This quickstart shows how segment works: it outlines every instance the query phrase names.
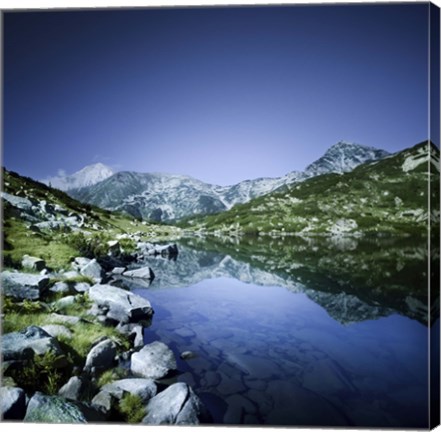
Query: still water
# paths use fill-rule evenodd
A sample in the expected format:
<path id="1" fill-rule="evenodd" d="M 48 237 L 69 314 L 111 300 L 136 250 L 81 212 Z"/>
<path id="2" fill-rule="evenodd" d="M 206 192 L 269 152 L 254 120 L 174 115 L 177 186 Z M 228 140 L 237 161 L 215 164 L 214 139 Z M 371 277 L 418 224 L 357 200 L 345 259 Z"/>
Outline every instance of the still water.
<path id="1" fill-rule="evenodd" d="M 188 383 L 202 399 L 217 424 L 263 424 L 267 425 L 418 428 L 427 427 L 428 405 L 428 327 L 425 321 L 424 290 L 419 293 L 413 288 L 395 284 L 388 291 L 387 286 L 357 288 L 347 275 L 350 269 L 346 266 L 339 277 L 335 266 L 322 264 L 336 252 L 327 246 L 326 253 L 316 249 L 314 261 L 308 260 L 305 253 L 294 255 L 292 244 L 279 246 L 210 245 L 208 253 L 207 245 L 181 245 L 178 260 L 151 259 L 148 263 L 156 273 L 156 279 L 149 288 L 131 287 L 136 293 L 149 299 L 155 311 L 152 325 L 145 330 L 145 343 L 159 340 L 169 345 L 178 358 L 183 351 L 193 351 L 195 358 L 178 361 L 178 375 L 172 379 Z M 364 254 L 357 246 L 339 250 L 339 259 L 360 267 L 355 257 Z M 399 272 L 417 269 L 414 256 L 393 266 L 396 280 L 405 276 Z M 363 275 L 359 273 L 352 276 L 355 281 L 360 280 Z M 391 259 L 396 259 L 393 248 L 389 247 Z M 421 266 L 421 284 L 425 281 Z M 412 292 L 406 297 L 401 290 Z"/>

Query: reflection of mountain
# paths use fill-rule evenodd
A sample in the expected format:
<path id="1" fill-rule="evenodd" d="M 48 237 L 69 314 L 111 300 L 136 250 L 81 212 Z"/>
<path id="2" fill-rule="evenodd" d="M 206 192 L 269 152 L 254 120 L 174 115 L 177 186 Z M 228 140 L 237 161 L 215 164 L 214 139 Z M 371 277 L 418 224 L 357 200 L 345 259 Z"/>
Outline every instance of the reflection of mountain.
<path id="1" fill-rule="evenodd" d="M 402 314 L 423 323 L 427 322 L 427 299 L 425 270 L 427 257 L 424 240 L 392 239 L 374 242 L 332 238 L 325 240 L 297 239 L 266 241 L 256 240 L 246 243 L 217 244 L 188 240 L 179 246 L 180 253 L 176 261 L 154 258 L 148 259 L 147 264 L 153 268 L 156 277 L 149 289 L 182 287 L 193 285 L 206 279 L 226 277 L 234 278 L 246 283 L 267 286 L 283 286 L 291 291 L 304 293 L 316 303 L 320 305 L 335 319 L 343 324 L 374 319 L 396 313 Z"/>

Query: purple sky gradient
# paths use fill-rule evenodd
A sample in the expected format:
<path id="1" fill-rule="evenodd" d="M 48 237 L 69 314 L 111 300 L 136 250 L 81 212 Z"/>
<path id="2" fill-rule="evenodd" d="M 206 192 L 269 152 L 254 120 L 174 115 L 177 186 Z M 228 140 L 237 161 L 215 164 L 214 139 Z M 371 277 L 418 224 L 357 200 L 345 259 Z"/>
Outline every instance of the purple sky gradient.
<path id="1" fill-rule="evenodd" d="M 6 12 L 4 18 L 4 164 L 7 168 L 37 179 L 56 174 L 59 168 L 71 173 L 98 161 L 121 170 L 186 174 L 214 184 L 232 184 L 248 178 L 281 176 L 293 170 L 302 170 L 339 140 L 346 140 L 395 152 L 427 139 L 428 58 L 427 54 L 428 8 L 427 4 L 416 4 L 206 8 L 57 12 Z"/>

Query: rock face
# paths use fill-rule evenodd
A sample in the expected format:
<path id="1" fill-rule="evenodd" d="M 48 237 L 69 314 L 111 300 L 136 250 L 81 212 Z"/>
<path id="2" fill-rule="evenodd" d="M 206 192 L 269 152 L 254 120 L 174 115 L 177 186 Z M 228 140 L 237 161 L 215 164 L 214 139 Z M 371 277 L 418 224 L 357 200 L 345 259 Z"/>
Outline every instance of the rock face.
<path id="1" fill-rule="evenodd" d="M 156 341 L 145 346 L 140 351 L 133 354 L 131 358 L 131 370 L 135 375 L 139 375 L 151 379 L 159 379 L 164 377 L 171 371 L 177 368 L 175 357 L 173 353 L 164 343 Z"/>
<path id="2" fill-rule="evenodd" d="M 3 335 L 1 344 L 3 357 L 5 361 L 10 360 L 20 360 L 33 358 L 34 354 L 43 355 L 52 350 L 57 356 L 63 356 L 60 360 L 59 367 L 64 363 L 65 359 L 63 353 L 56 339 L 40 327 L 34 326 L 30 326 L 19 332 L 14 332 Z"/>
<path id="3" fill-rule="evenodd" d="M 25 392 L 21 388 L 15 387 L 0 387 L 0 418 L 7 420 L 21 420 L 24 418 L 26 411 L 26 397 Z"/>
<path id="4" fill-rule="evenodd" d="M 22 261 L 22 267 L 27 269 L 39 271 L 43 270 L 45 268 L 46 264 L 44 260 L 40 258 L 34 257 L 28 255 L 24 255 Z"/>
<path id="5" fill-rule="evenodd" d="M 111 319 L 122 323 L 135 322 L 148 319 L 152 316 L 153 312 L 149 301 L 128 291 L 109 285 L 93 285 L 89 291 L 89 298 L 100 308 L 105 312 L 107 309 L 106 316 Z"/>
<path id="6" fill-rule="evenodd" d="M 4 295 L 13 297 L 22 300 L 26 299 L 33 300 L 39 299 L 41 295 L 46 289 L 49 282 L 49 278 L 43 275 L 38 275 L 15 272 L 5 271 L 1 273 L 1 279 L 2 291 Z"/>
<path id="7" fill-rule="evenodd" d="M 109 368 L 113 365 L 116 354 L 116 346 L 114 342 L 108 339 L 102 341 L 93 347 L 90 351 L 87 356 L 85 365 L 84 370 L 87 372 L 91 372 L 93 367 L 97 371 L 105 370 Z"/>
<path id="8" fill-rule="evenodd" d="M 154 397 L 150 400 L 146 407 L 147 414 L 141 423 L 148 424 L 168 424 L 195 425 L 205 420 L 207 416 L 206 411 L 201 401 L 187 384 L 183 383 L 177 383 L 172 385 L 165 390 Z"/>
<path id="9" fill-rule="evenodd" d="M 138 269 L 132 270 L 128 270 L 123 273 L 123 276 L 133 278 L 137 278 L 153 280 L 155 276 L 151 268 L 149 267 L 143 267 Z"/>
<path id="10" fill-rule="evenodd" d="M 26 422 L 62 423 L 87 423 L 86 419 L 84 415 L 77 406 L 58 396 L 48 396 L 38 392 L 30 399 L 24 420 Z"/>

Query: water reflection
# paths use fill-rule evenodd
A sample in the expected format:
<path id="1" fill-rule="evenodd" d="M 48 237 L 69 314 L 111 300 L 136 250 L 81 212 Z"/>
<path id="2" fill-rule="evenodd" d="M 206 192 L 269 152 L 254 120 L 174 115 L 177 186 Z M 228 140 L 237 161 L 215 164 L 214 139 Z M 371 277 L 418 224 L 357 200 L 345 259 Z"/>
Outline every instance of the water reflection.
<path id="1" fill-rule="evenodd" d="M 180 360 L 178 380 L 188 382 L 206 402 L 216 423 L 290 425 L 392 427 L 427 427 L 428 399 L 428 348 L 425 301 L 425 262 L 424 244 L 401 239 L 370 242 L 354 240 L 332 244 L 324 239 L 319 241 L 307 240 L 262 243 L 257 240 L 237 244 L 233 243 L 188 241 L 179 245 L 180 253 L 176 262 L 159 259 L 148 261 L 157 276 L 149 289 L 133 288 L 150 300 L 155 310 L 153 324 L 145 333 L 146 342 L 159 339 L 169 344 L 177 354 L 189 350 L 197 354 L 196 358 L 186 361 Z"/>

